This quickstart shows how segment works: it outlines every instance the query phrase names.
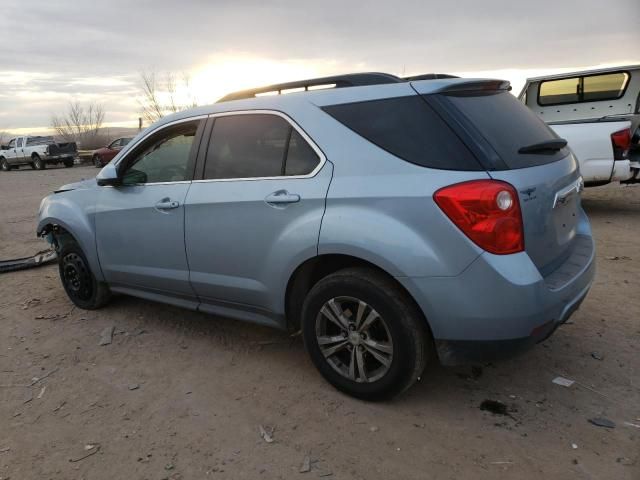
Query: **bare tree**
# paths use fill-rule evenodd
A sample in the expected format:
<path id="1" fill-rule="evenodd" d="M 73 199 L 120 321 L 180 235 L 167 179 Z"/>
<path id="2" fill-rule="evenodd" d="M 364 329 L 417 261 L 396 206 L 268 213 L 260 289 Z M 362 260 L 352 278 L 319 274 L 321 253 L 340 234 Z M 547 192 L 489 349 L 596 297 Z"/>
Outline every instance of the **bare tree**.
<path id="1" fill-rule="evenodd" d="M 94 148 L 101 145 L 103 141 L 99 132 L 104 120 L 105 114 L 104 105 L 94 102 L 84 106 L 77 101 L 71 101 L 68 105 L 67 112 L 62 115 L 53 115 L 51 121 L 51 125 L 55 132 L 66 141 L 74 141 L 82 145 L 83 148 Z"/>
<path id="2" fill-rule="evenodd" d="M 190 78 L 185 74 L 182 75 L 179 82 L 175 73 L 167 72 L 159 79 L 155 71 L 143 72 L 140 75 L 140 86 L 141 94 L 139 100 L 142 116 L 146 122 L 152 123 L 169 114 L 193 107 L 197 105 L 190 86 Z"/>
<path id="3" fill-rule="evenodd" d="M 10 134 L 8 132 L 4 131 L 0 131 L 0 145 L 2 145 L 10 138 Z"/>

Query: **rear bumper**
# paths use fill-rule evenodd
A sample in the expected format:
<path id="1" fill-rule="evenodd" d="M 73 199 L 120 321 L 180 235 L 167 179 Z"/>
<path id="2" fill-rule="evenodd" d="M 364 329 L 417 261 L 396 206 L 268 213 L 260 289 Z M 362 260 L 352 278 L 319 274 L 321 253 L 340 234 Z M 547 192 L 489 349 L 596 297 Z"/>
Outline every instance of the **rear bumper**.
<path id="1" fill-rule="evenodd" d="M 397 278 L 412 295 L 422 309 L 429 322 L 441 363 L 445 365 L 465 364 L 511 357 L 546 339 L 577 310 L 589 291 L 595 274 L 595 254 L 593 240 L 590 235 L 579 235 L 581 244 L 579 259 L 574 254 L 553 274 L 543 278 L 526 253 L 502 256 L 483 253 L 461 274 L 455 277 L 443 277 Z"/>

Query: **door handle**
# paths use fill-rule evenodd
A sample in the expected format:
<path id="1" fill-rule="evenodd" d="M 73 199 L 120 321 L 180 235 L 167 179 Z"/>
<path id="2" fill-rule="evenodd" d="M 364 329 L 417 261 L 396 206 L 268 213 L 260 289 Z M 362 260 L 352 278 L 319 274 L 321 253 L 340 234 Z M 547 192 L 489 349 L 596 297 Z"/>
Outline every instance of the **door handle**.
<path id="1" fill-rule="evenodd" d="M 178 201 L 173 201 L 168 198 L 164 198 L 155 205 L 155 208 L 159 210 L 168 210 L 178 208 L 180 204 Z"/>
<path id="2" fill-rule="evenodd" d="M 283 204 L 296 203 L 300 201 L 300 195 L 290 193 L 286 190 L 279 190 L 272 193 L 265 197 L 265 203 L 272 205 L 278 205 Z"/>

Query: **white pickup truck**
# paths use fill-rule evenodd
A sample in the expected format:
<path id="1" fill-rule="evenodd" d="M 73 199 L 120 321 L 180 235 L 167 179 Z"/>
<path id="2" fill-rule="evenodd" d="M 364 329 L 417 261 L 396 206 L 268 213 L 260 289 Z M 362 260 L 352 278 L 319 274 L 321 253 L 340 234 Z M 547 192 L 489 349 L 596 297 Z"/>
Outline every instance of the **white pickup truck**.
<path id="1" fill-rule="evenodd" d="M 54 164 L 63 163 L 66 168 L 73 167 L 75 158 L 77 157 L 77 147 L 75 142 L 60 143 L 56 143 L 52 137 L 48 136 L 23 136 L 11 139 L 6 146 L 0 147 L 0 170 L 7 171 L 17 168 L 21 165 L 29 165 L 34 169 L 45 169 L 48 164 Z"/>
<path id="2" fill-rule="evenodd" d="M 558 135 L 566 140 L 579 161 L 581 173 L 587 186 L 603 185 L 611 182 L 632 183 L 640 182 L 640 65 L 569 73 L 528 79 L 518 98 L 544 120 Z"/>

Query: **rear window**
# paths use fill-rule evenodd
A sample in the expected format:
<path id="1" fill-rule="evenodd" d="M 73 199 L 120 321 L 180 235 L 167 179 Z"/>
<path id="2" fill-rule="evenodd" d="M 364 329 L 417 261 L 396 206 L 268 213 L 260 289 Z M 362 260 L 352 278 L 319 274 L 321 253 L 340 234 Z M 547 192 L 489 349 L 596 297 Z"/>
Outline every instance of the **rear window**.
<path id="1" fill-rule="evenodd" d="M 540 85 L 538 100 L 538 104 L 542 106 L 557 105 L 595 101 L 614 100 L 622 97 L 626 89 L 629 78 L 629 74 L 625 72 L 611 72 L 613 73 L 600 74 L 544 81 Z"/>
<path id="2" fill-rule="evenodd" d="M 481 165 L 452 130 L 441 118 L 421 97 L 411 96 L 328 106 L 322 109 L 344 125 L 372 143 L 401 159 L 414 164 L 435 169 L 460 170 L 482 170 Z"/>
<path id="3" fill-rule="evenodd" d="M 533 145 L 558 138 L 556 134 L 531 110 L 524 105 L 513 95 L 505 91 L 493 92 L 481 92 L 450 94 L 444 96 L 457 110 L 463 114 L 493 148 L 509 169 L 525 168 L 550 163 L 565 157 L 569 153 L 566 148 L 550 153 L 517 153 L 520 148 Z"/>

